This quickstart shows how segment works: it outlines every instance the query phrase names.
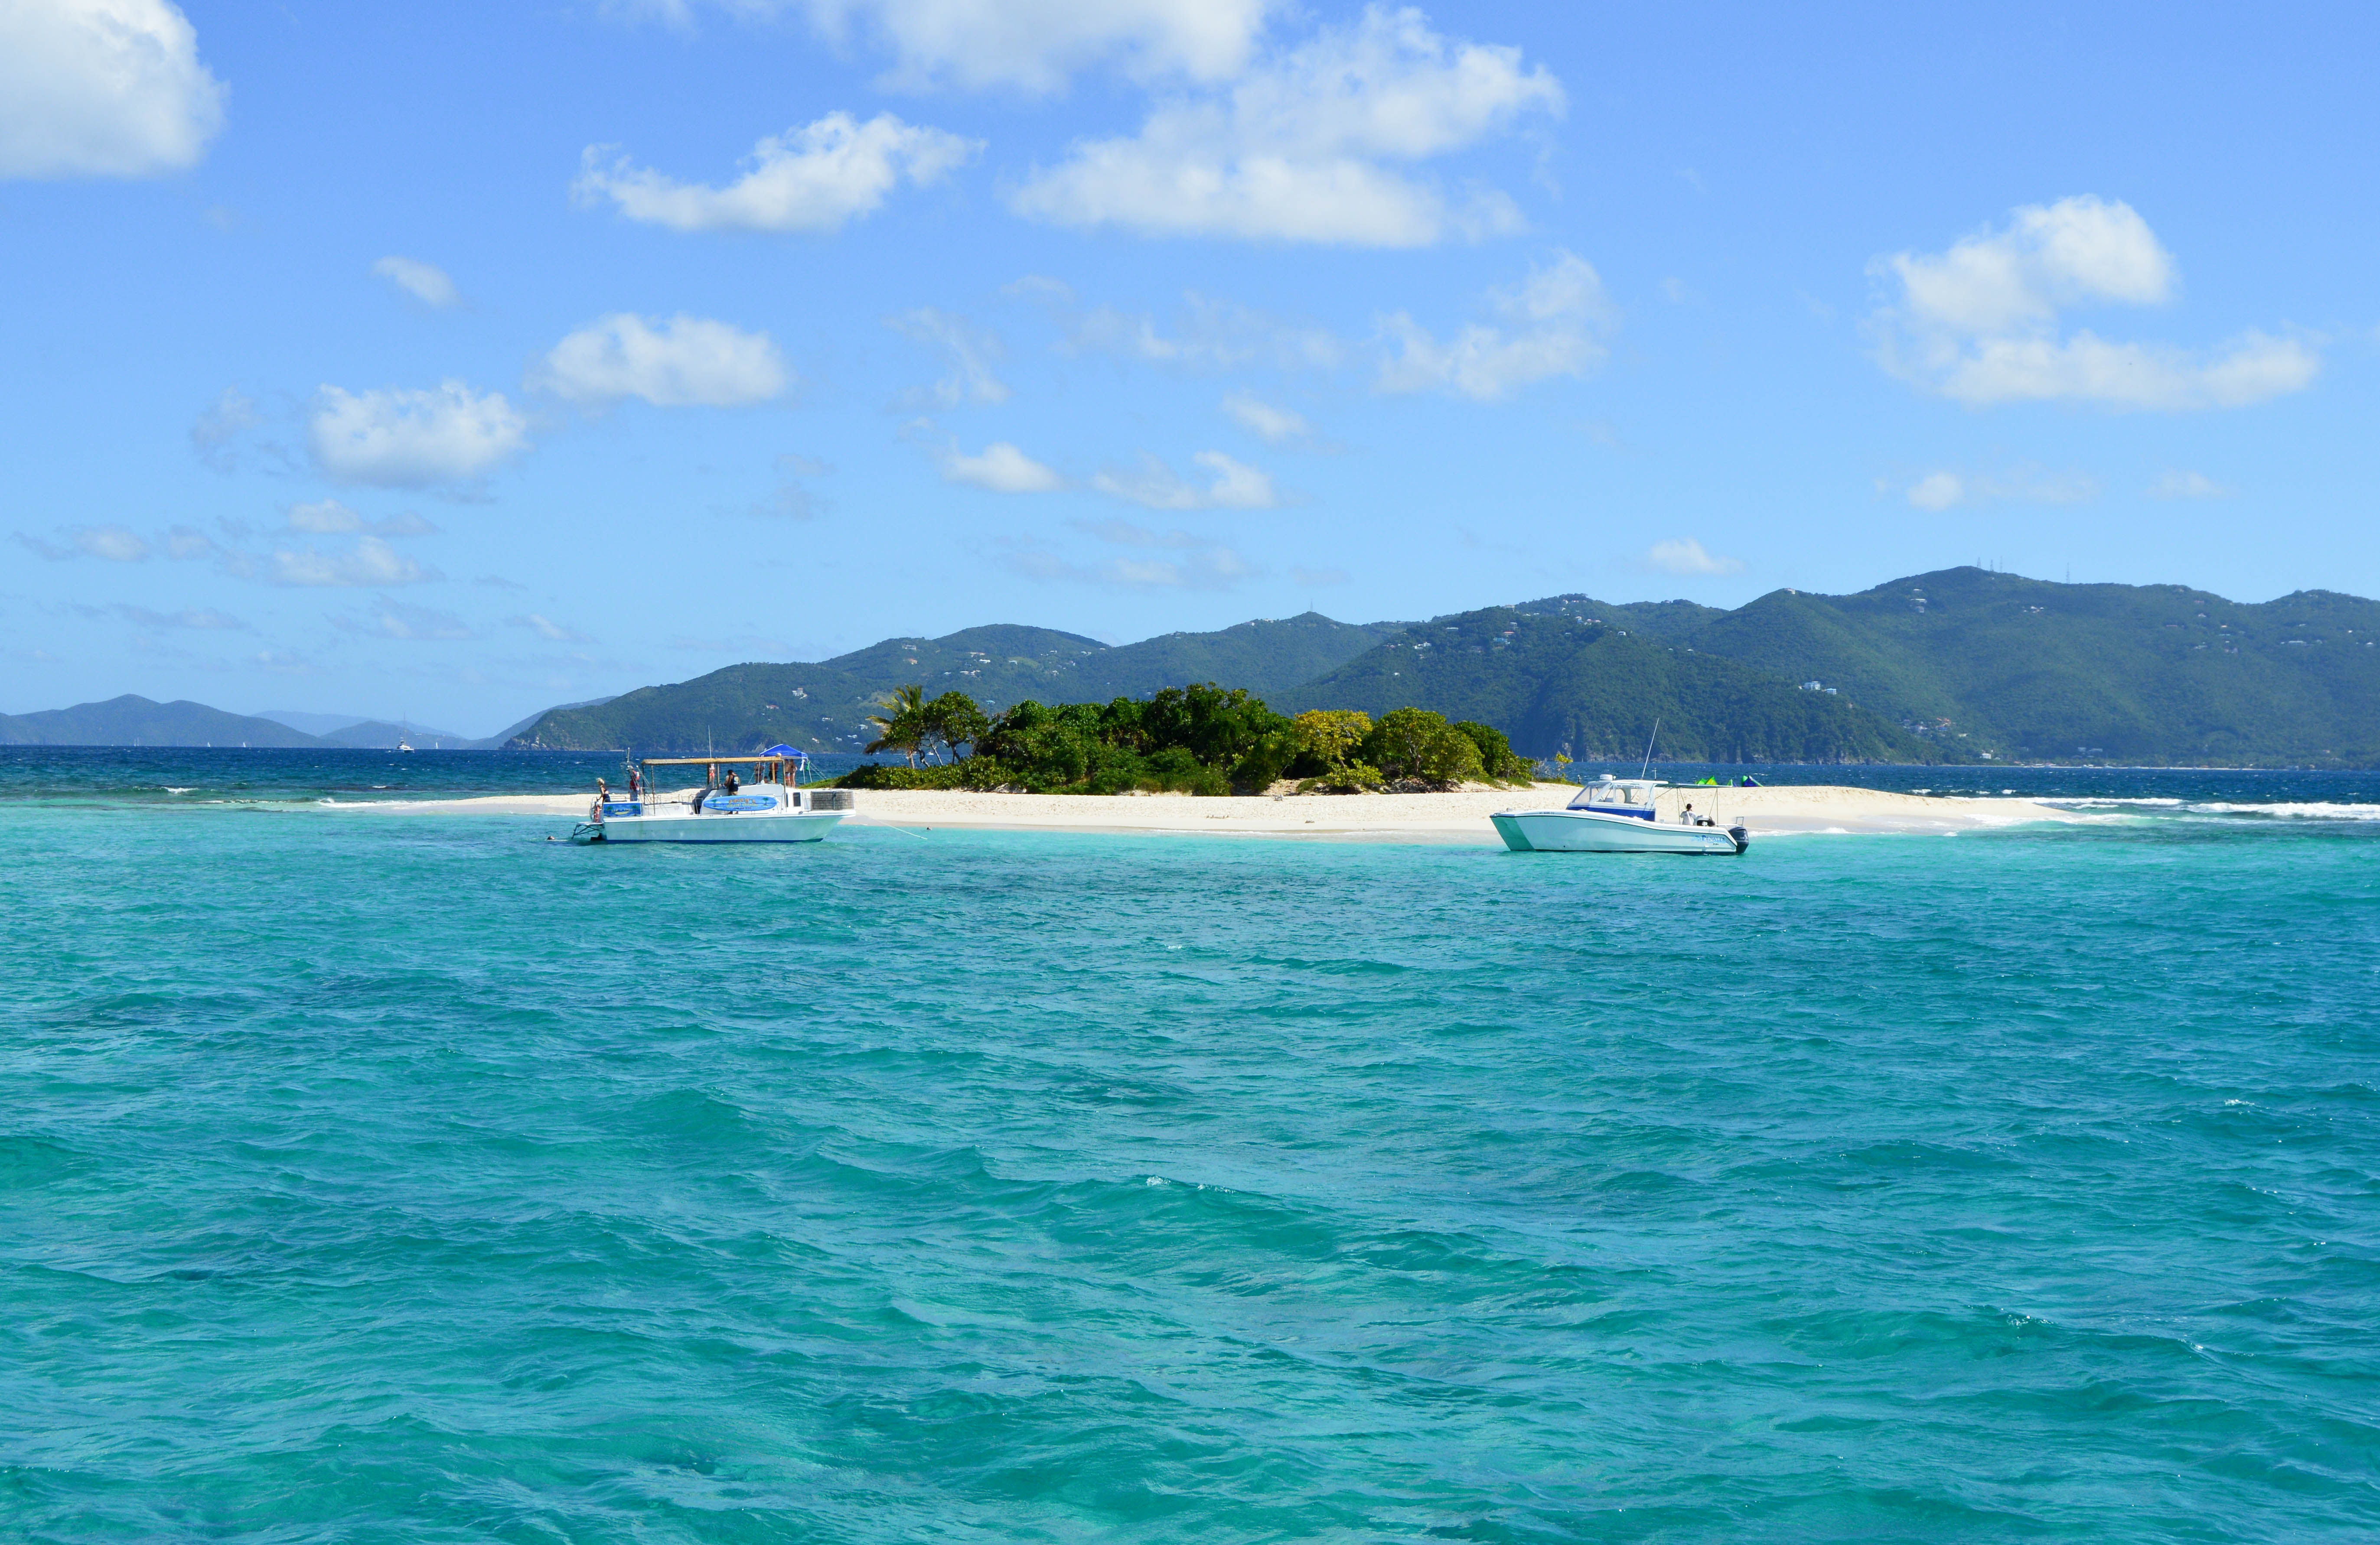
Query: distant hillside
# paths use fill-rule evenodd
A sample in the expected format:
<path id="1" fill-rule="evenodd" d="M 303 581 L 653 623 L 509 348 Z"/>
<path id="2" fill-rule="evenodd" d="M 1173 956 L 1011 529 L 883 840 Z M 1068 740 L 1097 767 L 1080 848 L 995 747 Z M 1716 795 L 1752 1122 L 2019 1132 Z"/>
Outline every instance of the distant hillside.
<path id="1" fill-rule="evenodd" d="M 472 742 L 470 749 L 501 749 L 510 744 L 516 738 L 528 730 L 549 713 L 571 709 L 599 706 L 613 700 L 612 696 L 602 696 L 540 710 L 525 718 L 492 736 Z"/>
<path id="2" fill-rule="evenodd" d="M 401 742 L 419 750 L 458 750 L 485 748 L 481 742 L 467 737 L 414 725 L 401 725 L 369 719 L 322 733 L 319 738 L 325 743 L 357 749 L 395 749 Z"/>
<path id="3" fill-rule="evenodd" d="M 995 713 L 1027 698 L 1046 702 L 1100 701 L 1208 680 L 1248 686 L 1261 697 L 1280 693 L 1367 649 L 1395 627 L 1346 624 L 1309 612 L 1294 619 L 1254 621 L 1213 633 L 1169 634 L 1118 648 L 1067 633 L 1013 625 L 980 626 L 935 639 L 897 638 L 816 664 L 750 664 L 730 667 L 686 682 L 640 689 L 592 707 L 550 711 L 511 737 L 509 743 L 525 747 L 589 749 L 626 746 L 653 753 L 752 747 L 781 741 L 812 751 L 856 751 L 874 737 L 865 720 L 884 695 L 902 684 L 920 682 L 930 694 L 960 689 Z"/>
<path id="4" fill-rule="evenodd" d="M 1570 617 L 1591 622 L 1609 622 L 1611 626 L 1664 639 L 1679 638 L 1730 613 L 1724 610 L 1681 599 L 1657 602 L 1609 603 L 1573 593 L 1518 604 L 1512 610 L 1527 614 Z"/>
<path id="5" fill-rule="evenodd" d="M 298 747 L 322 744 L 318 738 L 269 719 L 232 714 L 187 700 L 163 704 L 128 694 L 110 700 L 16 716 L 0 716 L 0 743 L 114 746 L 221 746 Z"/>
<path id="6" fill-rule="evenodd" d="M 1612 623 L 1632 619 L 1623 608 L 1535 605 L 1542 609 L 1498 608 L 1435 619 L 1282 696 L 1274 706 L 1288 713 L 1317 707 L 1359 708 L 1376 715 L 1399 706 L 1426 706 L 1455 719 L 1479 719 L 1504 730 L 1523 754 L 1548 757 L 1559 750 L 1579 760 L 1634 759 L 1659 718 L 1658 759 L 1711 762 L 1927 762 L 1941 754 L 1841 694 L 1805 691 L 1781 678 Z"/>
<path id="7" fill-rule="evenodd" d="M 253 717 L 271 720 L 310 735 L 318 736 L 365 721 L 370 716 L 359 714 L 329 714 L 298 710 L 269 709 L 258 711 Z"/>
<path id="8" fill-rule="evenodd" d="M 1797 681 L 1819 680 L 1918 733 L 1967 755 L 1989 750 L 2001 759 L 2163 764 L 2374 765 L 2380 762 L 2380 602 L 2313 590 L 2252 606 L 2179 585 L 2061 585 L 1965 567 L 1902 579 L 1849 597 L 1776 591 L 1684 634 L 1693 647 Z"/>
<path id="9" fill-rule="evenodd" d="M 468 736 L 415 724 L 397 724 L 354 715 L 322 714 L 291 710 L 265 710 L 254 716 L 304 732 L 328 744 L 358 749 L 395 749 L 401 740 L 418 749 L 483 749 L 486 743 Z"/>
<path id="10" fill-rule="evenodd" d="M 1350 624 L 1310 611 L 1291 619 L 1253 621 L 1212 633 L 1174 633 L 1111 649 L 1083 663 L 1085 685 L 1098 687 L 1085 700 L 1145 695 L 1162 687 L 1210 682 L 1244 687 L 1267 701 L 1330 670 L 1404 630 L 1403 623 Z"/>
<path id="11" fill-rule="evenodd" d="M 1777 590 L 1730 612 L 1685 601 L 1611 603 L 1572 593 L 1418 622 L 1342 623 L 1313 612 L 1111 647 L 1074 633 L 1008 624 L 889 640 L 819 663 L 736 665 L 696 679 L 541 711 L 492 739 L 468 742 L 434 730 L 407 730 L 416 747 L 631 748 L 649 753 L 747 749 L 783 740 L 812 751 L 858 752 L 874 735 L 865 719 L 894 687 L 917 682 L 931 694 L 961 689 L 995 714 L 1021 701 L 1097 702 L 1206 680 L 1249 689 L 1277 708 L 1425 706 L 1496 725 L 1524 752 L 1609 759 L 1636 755 L 1658 714 L 1663 757 L 1726 761 L 2021 761 L 2380 767 L 2380 602 L 2319 590 L 2249 605 L 2178 585 L 2060 585 L 1961 567 L 1894 581 L 1849 597 Z M 0 719 L 0 744 L 392 745 L 398 729 L 377 721 L 334 727 L 322 739 L 271 719 L 130 697 Z"/>

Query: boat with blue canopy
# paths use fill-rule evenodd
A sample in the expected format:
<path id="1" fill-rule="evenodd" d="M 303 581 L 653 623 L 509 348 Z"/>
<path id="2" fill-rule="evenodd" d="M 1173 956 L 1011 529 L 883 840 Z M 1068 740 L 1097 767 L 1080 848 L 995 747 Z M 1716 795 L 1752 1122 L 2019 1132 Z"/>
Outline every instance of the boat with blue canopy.
<path id="1" fill-rule="evenodd" d="M 801 789 L 798 779 L 808 764 L 808 754 L 789 745 L 776 744 L 752 754 L 647 758 L 630 762 L 630 798 L 619 799 L 602 779 L 588 818 L 576 825 L 570 840 L 582 844 L 638 843 L 803 842 L 822 840 L 852 810 L 852 795 L 846 791 Z M 654 789 L 655 768 L 703 767 L 701 786 L 662 793 Z"/>

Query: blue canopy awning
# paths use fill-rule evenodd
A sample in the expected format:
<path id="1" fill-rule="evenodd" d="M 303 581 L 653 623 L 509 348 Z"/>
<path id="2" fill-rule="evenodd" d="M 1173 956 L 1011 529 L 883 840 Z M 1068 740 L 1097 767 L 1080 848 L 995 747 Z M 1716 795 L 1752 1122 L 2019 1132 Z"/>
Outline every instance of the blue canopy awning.
<path id="1" fill-rule="evenodd" d="M 780 743 L 766 748 L 759 754 L 764 756 L 788 758 L 807 763 L 808 754 L 787 744 Z"/>

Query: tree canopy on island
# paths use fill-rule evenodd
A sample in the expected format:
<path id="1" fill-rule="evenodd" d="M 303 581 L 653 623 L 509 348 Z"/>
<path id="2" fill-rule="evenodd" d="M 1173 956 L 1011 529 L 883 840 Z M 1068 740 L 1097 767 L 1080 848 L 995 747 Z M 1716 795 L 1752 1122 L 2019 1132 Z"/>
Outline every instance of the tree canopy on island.
<path id="1" fill-rule="evenodd" d="M 1261 791 L 1288 777 L 1317 791 L 1451 788 L 1468 780 L 1526 780 L 1534 767 L 1498 731 L 1483 724 L 1451 725 L 1438 713 L 1412 708 L 1395 710 L 1376 724 L 1365 713 L 1311 713 L 1293 721 L 1242 688 L 1199 683 L 1109 702 L 1046 705 L 1027 700 L 991 718 L 963 694 L 948 693 L 928 703 L 918 686 L 898 689 L 876 720 L 885 732 L 870 751 L 902 751 L 910 765 L 864 766 L 838 781 L 849 787 L 987 789 L 1044 793 L 1114 794 L 1138 791 L 1210 795 Z M 943 754 L 922 766 L 916 760 L 938 744 Z"/>

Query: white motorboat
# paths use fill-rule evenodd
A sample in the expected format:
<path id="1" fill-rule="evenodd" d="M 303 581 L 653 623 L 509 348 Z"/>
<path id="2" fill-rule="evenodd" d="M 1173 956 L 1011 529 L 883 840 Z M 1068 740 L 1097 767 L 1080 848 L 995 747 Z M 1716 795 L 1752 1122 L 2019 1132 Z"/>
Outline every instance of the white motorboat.
<path id="1" fill-rule="evenodd" d="M 778 745 L 750 756 L 651 758 L 631 765 L 632 785 L 643 797 L 623 800 L 606 795 L 597 798 L 587 820 L 577 823 L 570 838 L 576 843 L 670 843 L 802 842 L 821 840 L 851 809 L 851 795 L 844 791 L 800 789 L 797 778 L 808 758 L 790 746 Z M 706 776 L 702 787 L 681 794 L 657 795 L 652 791 L 653 768 L 703 766 Z M 740 766 L 752 769 L 749 781 L 736 776 Z"/>
<path id="2" fill-rule="evenodd" d="M 1516 851 L 1654 852 L 1733 856 L 1745 851 L 1751 834 L 1741 823 L 1722 829 L 1709 814 L 1686 811 L 1678 820 L 1660 821 L 1656 801 L 1662 780 L 1606 779 L 1585 787 L 1563 808 L 1499 812 L 1489 817 L 1510 850 Z"/>

